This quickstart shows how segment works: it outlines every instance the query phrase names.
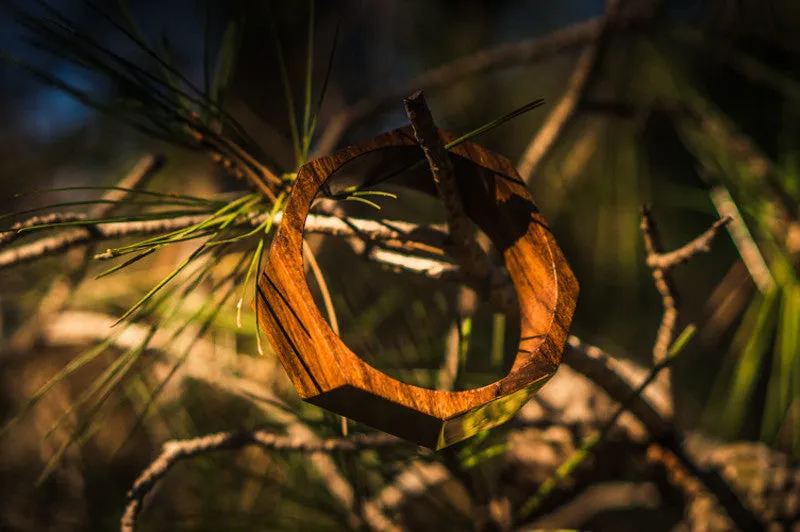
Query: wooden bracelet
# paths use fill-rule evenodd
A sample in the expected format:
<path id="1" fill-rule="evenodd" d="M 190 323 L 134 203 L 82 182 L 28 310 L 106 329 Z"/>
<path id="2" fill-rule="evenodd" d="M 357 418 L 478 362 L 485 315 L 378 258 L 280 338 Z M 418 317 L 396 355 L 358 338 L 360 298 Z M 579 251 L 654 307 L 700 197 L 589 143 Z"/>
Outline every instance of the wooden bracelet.
<path id="1" fill-rule="evenodd" d="M 304 223 L 320 187 L 331 186 L 330 178 L 364 166 L 396 172 L 403 185 L 433 194 L 437 193 L 427 164 L 410 127 L 403 127 L 305 164 L 300 170 L 270 250 L 268 261 L 259 281 L 256 305 L 258 320 L 302 399 L 331 411 L 430 448 L 440 449 L 509 420 L 527 401 L 531 395 L 553 375 L 559 366 L 578 294 L 578 284 L 554 238 L 511 162 L 468 141 L 458 145 L 450 151 L 465 211 L 501 253 L 519 300 L 521 338 L 513 365 L 507 376 L 489 385 L 465 391 L 434 390 L 403 383 L 370 366 L 349 349 L 331 329 L 316 304 L 306 280 L 302 249 Z M 442 132 L 445 143 L 455 136 Z M 368 181 L 375 176 L 360 176 Z"/>

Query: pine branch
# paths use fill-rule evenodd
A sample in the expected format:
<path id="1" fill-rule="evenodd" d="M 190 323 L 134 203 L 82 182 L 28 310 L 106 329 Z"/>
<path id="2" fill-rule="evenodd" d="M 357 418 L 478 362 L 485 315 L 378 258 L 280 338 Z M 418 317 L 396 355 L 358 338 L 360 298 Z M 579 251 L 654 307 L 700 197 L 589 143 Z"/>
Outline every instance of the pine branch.
<path id="1" fill-rule="evenodd" d="M 163 233 L 188 227 L 201 222 L 208 217 L 204 215 L 191 215 L 173 218 L 142 221 L 109 223 L 93 226 L 92 230 L 82 229 L 71 230 L 55 236 L 42 239 L 26 245 L 16 247 L 0 252 L 0 269 L 16 266 L 36 260 L 68 251 L 70 249 L 100 241 L 138 235 L 146 235 Z"/>
<path id="2" fill-rule="evenodd" d="M 0 251 L 0 270 L 58 254 L 90 243 L 127 237 L 159 234 L 182 229 L 198 224 L 207 218 L 206 214 L 143 221 L 117 222 L 93 226 L 91 231 L 84 229 L 71 230 L 24 245 Z M 344 219 L 333 216 L 312 214 L 308 216 L 305 228 L 306 232 L 357 239 L 367 242 L 379 242 L 385 247 L 412 252 L 427 252 L 441 255 L 446 244 L 443 228 L 435 225 L 427 226 L 392 220 L 371 220 L 352 218 Z M 257 227 L 267 219 L 267 214 L 250 217 L 244 217 L 231 225 L 231 227 Z M 279 212 L 274 218 L 274 223 L 279 224 L 283 216 Z M 44 219 L 54 215 L 48 214 L 38 217 Z"/>

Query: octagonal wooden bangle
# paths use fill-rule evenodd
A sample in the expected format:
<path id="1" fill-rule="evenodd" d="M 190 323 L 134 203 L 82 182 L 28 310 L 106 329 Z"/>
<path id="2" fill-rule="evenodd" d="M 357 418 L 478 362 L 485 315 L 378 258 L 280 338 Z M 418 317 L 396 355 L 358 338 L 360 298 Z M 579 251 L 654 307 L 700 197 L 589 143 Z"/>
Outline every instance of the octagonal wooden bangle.
<path id="1" fill-rule="evenodd" d="M 509 374 L 496 382 L 473 390 L 445 391 L 423 388 L 398 381 L 364 362 L 332 331 L 313 298 L 305 276 L 302 247 L 304 225 L 312 203 L 321 187 L 334 175 L 361 159 L 374 161 L 415 161 L 424 157 L 409 126 L 379 136 L 303 165 L 298 175 L 259 282 L 256 306 L 259 322 L 301 398 L 320 407 L 433 449 L 442 448 L 509 420 L 558 369 L 576 303 L 578 284 L 557 243 L 510 161 L 467 141 L 449 151 L 466 214 L 485 232 L 502 255 L 519 300 L 521 336 L 517 353 Z M 403 185 L 436 195 L 430 171 L 424 160 L 402 178 Z M 455 137 L 441 132 L 446 142 Z"/>

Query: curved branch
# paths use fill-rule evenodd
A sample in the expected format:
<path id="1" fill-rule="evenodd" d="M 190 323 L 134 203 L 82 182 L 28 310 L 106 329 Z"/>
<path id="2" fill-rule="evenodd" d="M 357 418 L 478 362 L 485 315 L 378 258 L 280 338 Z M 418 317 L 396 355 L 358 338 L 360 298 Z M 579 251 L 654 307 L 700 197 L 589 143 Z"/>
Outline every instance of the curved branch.
<path id="1" fill-rule="evenodd" d="M 216 451 L 238 449 L 252 445 L 257 446 L 265 450 L 297 452 L 307 454 L 341 452 L 351 453 L 409 444 L 392 436 L 382 435 L 356 435 L 346 439 L 331 439 L 308 441 L 294 437 L 277 435 L 264 430 L 245 432 L 222 432 L 188 440 L 175 440 L 166 442 L 161 453 L 137 478 L 127 495 L 128 502 L 121 520 L 121 532 L 132 532 L 136 529 L 137 521 L 145 498 L 174 465 L 181 460 Z"/>

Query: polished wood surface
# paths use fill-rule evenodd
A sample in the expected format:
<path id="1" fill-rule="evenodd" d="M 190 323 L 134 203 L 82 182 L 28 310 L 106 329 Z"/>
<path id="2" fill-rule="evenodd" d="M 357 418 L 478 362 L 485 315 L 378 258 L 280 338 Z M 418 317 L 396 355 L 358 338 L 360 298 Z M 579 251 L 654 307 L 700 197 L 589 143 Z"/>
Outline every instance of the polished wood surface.
<path id="1" fill-rule="evenodd" d="M 334 334 L 314 301 L 305 277 L 302 250 L 303 227 L 312 203 L 320 188 L 333 176 L 362 157 L 385 149 L 385 159 L 423 159 L 423 154 L 408 126 L 379 136 L 302 166 L 258 284 L 258 319 L 301 398 L 336 413 L 431 448 L 440 449 L 508 420 L 557 371 L 576 303 L 578 284 L 557 243 L 510 161 L 467 141 L 450 151 L 465 212 L 483 230 L 502 254 L 519 299 L 521 334 L 518 351 L 510 372 L 497 382 L 476 389 L 461 391 L 446 391 L 427 389 L 407 384 L 390 377 L 364 362 Z M 422 163 L 399 177 L 404 185 L 435 194 L 430 170 Z M 455 137 L 441 132 L 446 143 Z"/>

